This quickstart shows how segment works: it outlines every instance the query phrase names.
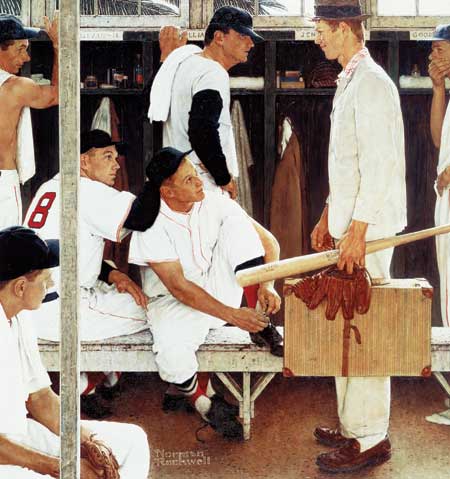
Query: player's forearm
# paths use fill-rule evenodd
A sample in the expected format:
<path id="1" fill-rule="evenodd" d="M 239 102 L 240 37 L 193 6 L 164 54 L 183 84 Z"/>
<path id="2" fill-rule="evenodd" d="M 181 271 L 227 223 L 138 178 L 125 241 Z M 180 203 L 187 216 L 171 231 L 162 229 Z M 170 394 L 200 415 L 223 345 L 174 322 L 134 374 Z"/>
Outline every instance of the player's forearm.
<path id="1" fill-rule="evenodd" d="M 0 464 L 5 465 L 13 465 L 29 469 L 43 475 L 49 475 L 52 477 L 59 477 L 59 458 L 45 454 L 30 448 L 8 438 L 0 434 Z"/>
<path id="2" fill-rule="evenodd" d="M 228 170 L 220 139 L 219 128 L 219 122 L 223 106 L 223 102 L 219 92 L 215 90 L 203 90 L 194 94 L 188 123 L 188 135 L 190 143 L 200 160 L 208 170 L 213 177 L 217 185 L 224 186 L 228 184 L 231 180 L 231 176 Z"/>
<path id="3" fill-rule="evenodd" d="M 175 285 L 169 286 L 169 290 L 176 299 L 187 306 L 199 311 L 219 318 L 225 321 L 230 322 L 232 319 L 233 308 L 229 307 L 217 300 L 202 288 L 190 281 L 184 280 L 183 282 L 179 282 Z"/>
<path id="4" fill-rule="evenodd" d="M 50 431 L 59 436 L 60 434 L 60 399 L 50 388 L 46 388 L 30 395 L 26 404 L 28 410 L 35 420 L 49 429 Z"/>
<path id="5" fill-rule="evenodd" d="M 434 145 L 438 148 L 440 147 L 442 131 L 442 127 L 445 115 L 446 104 L 445 93 L 445 86 L 433 87 L 433 93 L 431 110 L 430 119 L 430 128 L 433 141 Z"/>
<path id="6" fill-rule="evenodd" d="M 252 223 L 256 230 L 263 246 L 265 252 L 264 257 L 264 262 L 266 263 L 275 261 L 279 260 L 280 254 L 280 249 L 279 244 L 277 240 L 273 234 L 263 227 L 257 222 L 251 218 Z"/>
<path id="7" fill-rule="evenodd" d="M 144 183 L 142 191 L 137 195 L 132 204 L 128 215 L 124 223 L 124 227 L 132 231 L 144 231 L 151 227 L 155 220 L 155 216 L 158 212 L 154 210 L 155 203 L 160 194 L 158 189 L 156 188 L 148 181 Z"/>

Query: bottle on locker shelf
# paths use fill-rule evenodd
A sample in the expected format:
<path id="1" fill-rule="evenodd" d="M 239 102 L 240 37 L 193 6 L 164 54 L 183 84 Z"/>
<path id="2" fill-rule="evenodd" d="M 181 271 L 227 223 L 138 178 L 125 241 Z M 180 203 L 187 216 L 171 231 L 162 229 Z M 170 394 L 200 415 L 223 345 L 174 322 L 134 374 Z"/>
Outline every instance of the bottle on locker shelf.
<path id="1" fill-rule="evenodd" d="M 134 77 L 133 79 L 135 87 L 140 88 L 142 88 L 144 84 L 143 71 L 143 67 L 141 61 L 141 54 L 137 54 L 136 63 L 134 67 Z"/>

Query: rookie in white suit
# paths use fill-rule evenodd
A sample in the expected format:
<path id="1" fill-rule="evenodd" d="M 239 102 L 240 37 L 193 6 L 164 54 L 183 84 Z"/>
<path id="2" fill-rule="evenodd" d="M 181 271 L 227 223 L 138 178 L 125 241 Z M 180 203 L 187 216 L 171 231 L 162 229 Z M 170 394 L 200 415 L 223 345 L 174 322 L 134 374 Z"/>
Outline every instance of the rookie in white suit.
<path id="1" fill-rule="evenodd" d="M 153 349 L 160 376 L 177 387 L 179 394 L 187 397 L 203 418 L 226 437 L 242 438 L 242 426 L 235 418 L 237 411 L 232 406 L 217 399 L 211 389 L 200 384 L 197 380 L 198 366 L 196 352 L 211 329 L 221 327 L 227 322 L 247 331 L 256 332 L 268 329 L 266 319 L 254 309 L 240 307 L 243 290 L 237 283 L 235 272 L 254 263 L 260 263 L 278 258 L 278 246 L 272 235 L 251 220 L 236 202 L 224 196 L 203 191 L 202 182 L 186 154 L 172 148 L 165 148 L 155 155 L 147 170 L 147 175 L 155 190 L 155 206 L 149 213 L 155 223 L 144 233 L 133 233 L 130 249 L 129 261 L 142 266 L 144 291 L 150 296 L 149 315 L 154 341 Z M 258 298 L 264 311 L 271 313 L 279 309 L 280 300 L 271 284 L 260 284 L 257 289 Z"/>
<path id="2" fill-rule="evenodd" d="M 41 361 L 33 325 L 35 317 L 30 312 L 38 307 L 52 283 L 51 268 L 58 266 L 58 245 L 56 240 L 45 242 L 29 229 L 20 226 L 0 230 L 0 372 L 7 385 L 0 396 L 0 454 L 2 458 L 0 469 L 0 478 L 29 479 L 59 477 L 59 455 L 60 405 L 59 398 L 50 388 L 50 379 Z M 87 440 L 92 432 L 104 440 L 112 449 L 120 466 L 120 478 L 125 479 L 147 479 L 149 467 L 149 449 L 145 431 L 133 425 L 109 423 L 83 422 L 81 429 L 81 441 Z M 86 460 L 81 459 L 81 478 L 89 468 Z M 34 419 L 27 419 L 27 413 L 31 414 Z"/>
<path id="3" fill-rule="evenodd" d="M 323 250 L 326 236 L 330 235 L 338 241 L 337 246 L 340 250 L 339 267 L 351 272 L 354 264 L 366 266 L 371 276 L 388 278 L 392 249 L 365 257 L 365 241 L 392 235 L 406 227 L 406 201 L 404 133 L 399 94 L 394 84 L 383 69 L 374 62 L 364 44 L 364 38 L 359 1 L 342 1 L 339 9 L 318 0 L 316 7 L 316 40 L 328 59 L 337 59 L 343 67 L 333 103 L 328 161 L 329 179 L 329 195 L 325 209 L 311 236 L 313 249 Z M 339 431 L 319 427 L 315 432 L 317 439 L 324 444 L 340 447 L 338 451 L 318 456 L 317 465 L 327 472 L 348 472 L 386 461 L 390 456 L 390 443 L 387 437 L 390 407 L 390 381 L 388 377 L 365 377 L 361 378 L 336 378 L 339 421 Z M 329 14 L 337 15 L 337 22 L 329 23 Z"/>

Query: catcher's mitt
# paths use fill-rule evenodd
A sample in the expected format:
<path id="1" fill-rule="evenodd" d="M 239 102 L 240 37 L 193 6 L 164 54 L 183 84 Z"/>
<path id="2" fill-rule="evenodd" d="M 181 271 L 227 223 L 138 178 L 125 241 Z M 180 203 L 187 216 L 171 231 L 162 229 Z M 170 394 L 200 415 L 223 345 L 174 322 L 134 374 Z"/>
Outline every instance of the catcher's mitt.
<path id="1" fill-rule="evenodd" d="M 81 444 L 80 451 L 80 456 L 87 460 L 98 476 L 107 479 L 120 479 L 119 469 L 119 465 L 110 447 L 102 441 L 95 438 L 95 434 L 92 434 L 89 439 Z"/>
<path id="2" fill-rule="evenodd" d="M 371 280 L 367 270 L 355 266 L 353 274 L 348 274 L 344 271 L 338 270 L 336 266 L 332 266 L 310 277 L 306 277 L 301 279 L 294 285 L 287 288 L 287 293 L 292 292 L 306 304 L 309 309 L 314 309 L 327 297 L 326 319 L 330 320 L 334 320 L 340 307 L 342 307 L 342 313 L 344 318 L 348 320 L 353 319 L 355 309 L 358 314 L 365 314 L 368 310 L 370 306 L 371 290 Z"/>

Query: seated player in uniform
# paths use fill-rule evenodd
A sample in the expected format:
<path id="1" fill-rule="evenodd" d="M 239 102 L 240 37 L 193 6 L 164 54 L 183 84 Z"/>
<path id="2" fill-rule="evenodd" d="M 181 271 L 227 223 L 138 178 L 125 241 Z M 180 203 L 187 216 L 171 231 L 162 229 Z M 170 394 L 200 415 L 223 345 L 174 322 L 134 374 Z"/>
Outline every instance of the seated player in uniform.
<path id="1" fill-rule="evenodd" d="M 139 332 L 147 328 L 146 308 L 148 299 L 137 284 L 126 275 L 102 260 L 105 240 L 120 241 L 131 229 L 145 230 L 149 223 L 144 219 L 148 194 L 145 186 L 138 198 L 126 191 L 118 191 L 112 187 L 119 167 L 117 149 L 124 145 L 114 143 L 106 132 L 97 129 L 81 134 L 79 226 L 80 337 L 82 341 L 97 340 Z M 59 174 L 39 187 L 27 213 L 24 226 L 32 228 L 44 238 L 59 238 L 60 196 Z M 110 399 L 117 391 L 118 373 L 101 373 L 82 373 L 80 389 L 83 393 L 81 400 L 81 410 L 90 417 L 100 419 L 112 413 L 104 399 Z M 38 337 L 48 340 L 59 341 L 59 300 L 46 302 L 35 312 Z"/>
<path id="2" fill-rule="evenodd" d="M 148 214 L 152 226 L 143 233 L 133 233 L 130 245 L 129 262 L 141 265 L 144 292 L 151 297 L 148 310 L 154 341 L 153 349 L 161 378 L 171 384 L 165 398 L 169 402 L 169 391 L 187 399 L 205 421 L 225 437 L 242 439 L 242 425 L 236 419 L 237 409 L 215 394 L 210 381 L 198 381 L 196 351 L 205 340 L 210 329 L 217 328 L 229 323 L 253 334 L 252 340 L 269 342 L 274 353 L 282 354 L 281 337 L 273 326 L 269 324 L 267 315 L 279 311 L 280 299 L 271 282 L 245 288 L 244 292 L 249 307 L 240 308 L 243 290 L 237 283 L 235 273 L 239 270 L 279 259 L 279 248 L 276 239 L 266 230 L 248 216 L 236 202 L 225 196 L 203 191 L 202 182 L 187 154 L 169 147 L 156 153 L 146 172 L 150 183 L 154 189 L 154 203 Z M 258 301 L 261 311 L 255 310 Z"/>
<path id="3" fill-rule="evenodd" d="M 52 282 L 51 269 L 59 264 L 59 249 L 57 240 L 44 241 L 32 230 L 19 226 L 0 229 L 0 371 L 5 385 L 0 396 L 0 478 L 29 479 L 59 477 L 60 400 L 50 387 L 50 379 L 41 361 L 34 329 L 36 319 L 29 311 L 38 308 Z M 81 425 L 81 451 L 92 450 L 92 444 L 97 438 L 102 440 L 106 446 L 99 446 L 106 455 L 102 466 L 117 470 L 122 479 L 147 479 L 149 467 L 149 449 L 145 431 L 134 425 L 109 422 L 83 421 Z M 105 469 L 91 469 L 95 465 L 86 456 L 94 457 L 88 453 L 81 461 L 81 479 L 89 479 L 93 477 L 119 477 L 104 474 Z"/>

